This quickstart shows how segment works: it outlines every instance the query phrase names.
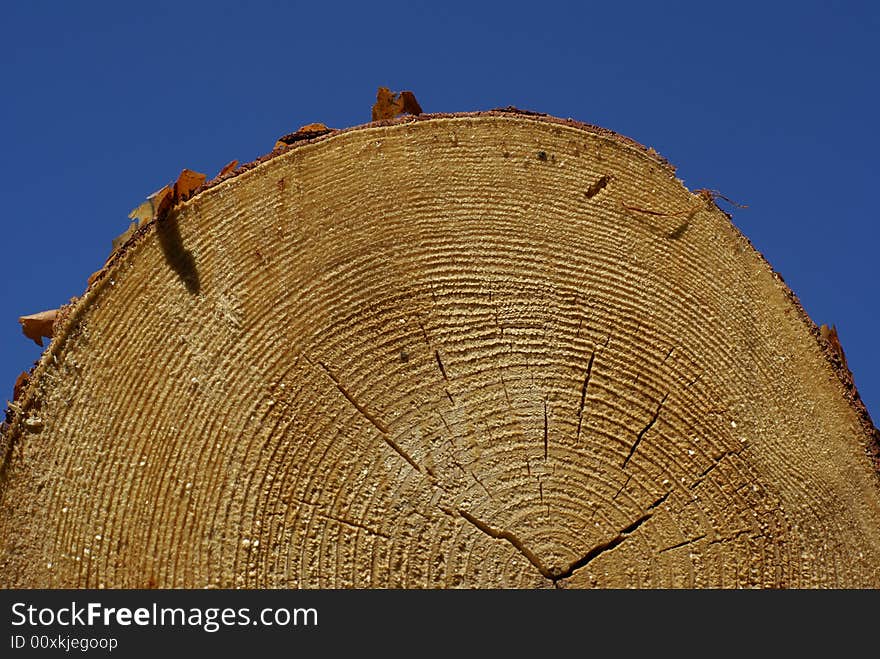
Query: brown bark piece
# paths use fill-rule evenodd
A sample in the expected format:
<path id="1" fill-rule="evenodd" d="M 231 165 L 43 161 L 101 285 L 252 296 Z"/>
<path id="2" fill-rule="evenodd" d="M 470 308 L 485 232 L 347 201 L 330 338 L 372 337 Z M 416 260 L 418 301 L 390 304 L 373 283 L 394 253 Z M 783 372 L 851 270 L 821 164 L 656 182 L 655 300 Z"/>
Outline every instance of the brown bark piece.
<path id="1" fill-rule="evenodd" d="M 30 315 L 20 317 L 19 321 L 22 326 L 22 330 L 25 336 L 31 339 L 40 346 L 43 346 L 42 338 L 52 338 L 53 334 L 53 326 L 58 313 L 58 309 L 53 309 Z"/>
<path id="2" fill-rule="evenodd" d="M 29 382 L 30 378 L 30 374 L 27 372 L 22 372 L 17 378 L 14 386 L 13 395 L 13 400 L 16 401 L 20 399 L 22 395 L 24 390 L 27 386 Z"/>
<path id="3" fill-rule="evenodd" d="M 401 113 L 404 114 L 419 115 L 422 113 L 422 109 L 415 96 L 411 91 L 400 91 Z"/>
<path id="4" fill-rule="evenodd" d="M 385 87 L 379 87 L 377 93 L 377 98 L 372 110 L 372 121 L 390 120 L 401 114 L 405 114 L 418 115 L 422 114 L 422 109 L 415 96 L 411 91 L 404 91 L 396 93 Z"/>
<path id="5" fill-rule="evenodd" d="M 173 187 L 173 202 L 175 203 L 188 199 L 196 189 L 200 187 L 206 180 L 206 175 L 189 169 L 184 168 L 181 172 Z"/>
<path id="6" fill-rule="evenodd" d="M 324 123 L 315 123 L 306 124 L 293 133 L 283 136 L 277 140 L 274 148 L 276 149 L 291 145 L 297 142 L 308 140 L 332 132 L 333 129 L 327 127 Z"/>
<path id="7" fill-rule="evenodd" d="M 727 588 L 880 587 L 880 480 L 870 457 L 875 431 L 827 346 L 786 285 L 715 205 L 686 189 L 662 160 L 631 141 L 597 128 L 530 114 L 494 113 L 395 120 L 334 133 L 332 139 L 296 143 L 179 206 L 171 228 L 153 222 L 104 271 L 115 285 L 95 286 L 63 316 L 0 443 L 0 587 L 456 588 L 549 587 Z M 183 268 L 201 285 L 187 288 Z"/>
<path id="8" fill-rule="evenodd" d="M 824 324 L 820 326 L 820 334 L 830 345 L 832 349 L 840 361 L 842 366 L 849 371 L 848 365 L 843 348 L 838 335 L 835 324 L 830 327 Z"/>
<path id="9" fill-rule="evenodd" d="M 152 194 L 142 203 L 129 213 L 129 218 L 136 221 L 139 226 L 151 221 L 155 218 L 163 216 L 171 206 L 174 198 L 173 185 L 167 185 Z"/>
<path id="10" fill-rule="evenodd" d="M 239 160 L 233 160 L 227 164 L 222 168 L 218 174 L 218 177 L 222 177 L 229 173 L 233 172 L 239 164 Z"/>
<path id="11" fill-rule="evenodd" d="M 128 217 L 137 222 L 137 227 L 130 227 L 121 235 L 112 241 L 114 250 L 126 242 L 136 228 L 157 218 L 162 218 L 173 205 L 187 199 L 201 186 L 205 183 L 206 175 L 184 167 L 174 183 L 163 187 L 149 196 L 144 202 L 130 212 Z M 237 165 L 237 160 L 228 165 Z"/>

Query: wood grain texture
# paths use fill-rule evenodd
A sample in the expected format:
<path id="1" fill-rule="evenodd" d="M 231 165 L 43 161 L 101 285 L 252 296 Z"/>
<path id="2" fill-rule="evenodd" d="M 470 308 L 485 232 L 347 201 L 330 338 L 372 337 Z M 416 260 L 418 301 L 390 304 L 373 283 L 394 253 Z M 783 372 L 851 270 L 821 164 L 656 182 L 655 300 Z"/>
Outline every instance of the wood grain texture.
<path id="1" fill-rule="evenodd" d="M 7 587 L 880 587 L 880 484 L 869 454 L 873 441 L 804 315 L 783 282 L 707 197 L 688 192 L 661 158 L 604 131 L 526 116 L 429 117 L 342 132 L 296 146 L 217 184 L 140 231 L 69 313 L 30 381 L 4 439 L 0 489 L 0 585 Z"/>

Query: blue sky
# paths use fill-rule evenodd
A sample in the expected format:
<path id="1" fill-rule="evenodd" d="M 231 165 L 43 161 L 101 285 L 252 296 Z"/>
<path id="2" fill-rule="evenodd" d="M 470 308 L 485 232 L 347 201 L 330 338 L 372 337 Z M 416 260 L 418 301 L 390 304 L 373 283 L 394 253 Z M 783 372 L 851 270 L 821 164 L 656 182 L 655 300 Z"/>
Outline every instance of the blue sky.
<path id="1" fill-rule="evenodd" d="M 0 32 L 0 135 L 3 144 L 0 282 L 0 401 L 11 396 L 15 377 L 39 357 L 40 350 L 21 334 L 17 316 L 58 306 L 84 291 L 87 277 L 104 263 L 112 238 L 126 229 L 128 210 L 187 166 L 212 175 L 229 160 L 249 161 L 269 151 L 277 137 L 316 120 L 337 128 L 368 122 L 377 85 L 414 90 L 426 112 L 470 111 L 512 105 L 605 126 L 653 147 L 672 162 L 688 188 L 715 188 L 750 208 L 734 212 L 734 221 L 786 280 L 816 323 L 835 323 L 859 389 L 876 423 L 880 417 L 880 364 L 875 337 L 878 320 L 878 200 L 880 11 L 878 3 L 667 2 L 489 3 L 444 1 L 428 3 L 332 3 L 4 2 Z"/>

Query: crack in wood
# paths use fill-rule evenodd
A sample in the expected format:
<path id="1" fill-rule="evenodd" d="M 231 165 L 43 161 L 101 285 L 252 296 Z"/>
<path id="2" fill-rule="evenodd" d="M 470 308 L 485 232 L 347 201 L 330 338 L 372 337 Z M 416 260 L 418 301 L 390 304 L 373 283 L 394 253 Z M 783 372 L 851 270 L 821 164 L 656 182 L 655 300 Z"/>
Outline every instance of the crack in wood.
<path id="1" fill-rule="evenodd" d="M 544 455 L 544 460 L 547 461 L 548 457 L 548 448 L 549 444 L 548 431 L 548 416 L 547 401 L 545 398 L 543 405 L 543 433 Z"/>
<path id="2" fill-rule="evenodd" d="M 538 557 L 528 549 L 518 537 L 513 533 L 503 529 L 496 529 L 472 515 L 467 510 L 459 509 L 458 511 L 459 515 L 485 534 L 494 539 L 502 539 L 507 541 L 529 561 L 544 576 L 552 579 L 548 570 L 544 566 Z"/>
<path id="3" fill-rule="evenodd" d="M 658 553 L 663 553 L 687 546 L 694 543 L 706 538 L 708 534 L 703 534 L 696 537 L 680 542 L 676 544 L 659 550 Z"/>
<path id="4" fill-rule="evenodd" d="M 708 537 L 707 533 L 697 536 L 659 550 L 658 553 L 664 553 L 693 544 Z M 750 529 L 746 529 L 736 532 L 731 536 L 713 539 L 707 543 L 707 545 L 718 544 L 735 540 L 744 535 L 751 533 Z M 749 537 L 758 537 L 759 534 Z"/>
<path id="5" fill-rule="evenodd" d="M 685 388 L 689 388 L 700 381 L 702 378 L 704 374 L 702 373 L 698 375 L 691 381 L 685 386 Z"/>
<path id="6" fill-rule="evenodd" d="M 667 501 L 672 492 L 672 489 L 663 495 L 647 507 L 647 511 L 653 510 Z"/>
<path id="7" fill-rule="evenodd" d="M 491 492 L 483 482 L 470 468 L 467 472 L 469 473 L 476 483 L 478 483 L 480 486 L 486 493 L 489 498 L 495 500 Z"/>
<path id="8" fill-rule="evenodd" d="M 377 531 L 363 524 L 324 513 L 317 512 L 314 516 L 338 522 L 339 524 L 356 529 L 362 530 L 374 535 L 388 539 L 392 538 L 389 534 Z"/>
<path id="9" fill-rule="evenodd" d="M 616 501 L 618 496 L 621 494 L 629 483 L 632 477 L 632 474 L 628 474 L 626 479 L 617 491 L 612 497 L 612 501 Z"/>
<path id="10" fill-rule="evenodd" d="M 435 349 L 434 354 L 437 364 L 442 375 L 444 380 L 448 381 L 447 373 L 444 365 L 439 354 L 439 350 Z"/>
<path id="11" fill-rule="evenodd" d="M 503 368 L 504 367 L 500 367 L 499 372 L 501 382 L 508 408 L 512 411 L 512 406 L 511 401 L 504 377 Z"/>
<path id="12" fill-rule="evenodd" d="M 343 385 L 335 375 L 324 363 L 319 361 L 318 364 L 333 382 L 337 388 L 353 407 L 372 424 L 375 428 L 379 430 L 381 436 L 388 446 L 390 447 L 414 469 L 421 473 L 422 470 L 412 457 L 390 437 L 390 430 L 387 425 L 358 402 L 354 397 Z"/>
<path id="13" fill-rule="evenodd" d="M 458 514 L 485 534 L 494 539 L 506 540 L 518 551 L 546 578 L 552 581 L 555 585 L 558 581 L 571 577 L 574 572 L 586 566 L 600 556 L 616 548 L 632 535 L 655 514 L 653 510 L 665 502 L 671 492 L 667 492 L 648 507 L 643 515 L 621 530 L 613 538 L 594 546 L 580 558 L 572 562 L 565 569 L 555 566 L 547 568 L 535 553 L 529 549 L 518 536 L 505 529 L 498 529 L 479 519 L 464 509 L 458 509 Z"/>
<path id="14" fill-rule="evenodd" d="M 570 577 L 575 571 L 586 566 L 601 555 L 616 548 L 634 533 L 646 522 L 654 515 L 649 512 L 643 515 L 634 522 L 622 530 L 614 537 L 608 541 L 595 546 L 581 558 L 574 562 L 563 572 L 554 577 L 554 581 L 561 579 Z"/>
<path id="15" fill-rule="evenodd" d="M 629 462 L 635 453 L 640 443 L 647 432 L 651 429 L 658 419 L 663 406 L 668 398 L 669 394 L 668 392 L 660 401 L 654 414 L 645 427 L 638 433 L 635 441 L 630 449 L 629 453 L 624 461 L 622 465 L 622 469 L 626 469 Z"/>
<path id="16" fill-rule="evenodd" d="M 605 349 L 610 344 L 611 334 L 610 332 L 603 345 L 598 349 L 594 346 L 586 367 L 584 380 L 581 389 L 581 394 L 578 411 L 578 421 L 575 444 L 579 446 L 582 429 L 583 415 L 585 407 L 587 393 L 597 352 L 603 353 Z M 577 331 L 580 332 L 580 325 Z"/>
<path id="17" fill-rule="evenodd" d="M 733 456 L 738 456 L 748 446 L 744 446 L 735 451 L 726 451 L 716 458 L 712 464 L 701 472 L 689 487 L 692 490 L 699 486 L 711 472 L 721 464 L 724 459 Z"/>
<path id="18" fill-rule="evenodd" d="M 576 436 L 576 445 L 579 445 L 583 419 L 583 413 L 585 405 L 587 391 L 591 375 L 596 353 L 595 346 L 589 358 L 581 391 L 580 402 L 578 412 L 578 422 Z"/>
<path id="19" fill-rule="evenodd" d="M 714 544 L 718 544 L 728 542 L 738 539 L 744 535 L 751 534 L 753 533 L 752 529 L 744 529 L 737 532 L 730 536 L 721 538 L 717 538 L 712 540 L 707 544 L 711 545 Z M 756 534 L 750 535 L 750 538 L 757 538 L 762 534 L 758 533 Z"/>

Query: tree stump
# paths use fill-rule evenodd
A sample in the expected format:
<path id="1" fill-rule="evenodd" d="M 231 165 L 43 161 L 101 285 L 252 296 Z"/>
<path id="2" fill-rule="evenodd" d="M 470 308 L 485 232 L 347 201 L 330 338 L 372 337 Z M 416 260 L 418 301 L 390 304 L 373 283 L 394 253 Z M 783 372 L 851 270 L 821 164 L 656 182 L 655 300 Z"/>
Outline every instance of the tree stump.
<path id="1" fill-rule="evenodd" d="M 425 115 L 338 131 L 287 147 L 204 190 L 135 234 L 66 314 L 3 432 L 0 492 L 0 584 L 4 587 L 394 587 L 880 587 L 880 504 L 875 431 L 842 365 L 781 279 L 706 194 L 691 194 L 659 155 L 607 130 L 541 116 L 499 111 L 462 115 Z"/>

